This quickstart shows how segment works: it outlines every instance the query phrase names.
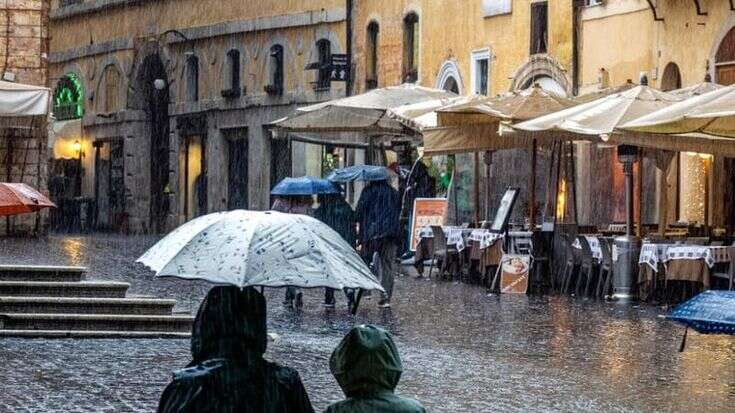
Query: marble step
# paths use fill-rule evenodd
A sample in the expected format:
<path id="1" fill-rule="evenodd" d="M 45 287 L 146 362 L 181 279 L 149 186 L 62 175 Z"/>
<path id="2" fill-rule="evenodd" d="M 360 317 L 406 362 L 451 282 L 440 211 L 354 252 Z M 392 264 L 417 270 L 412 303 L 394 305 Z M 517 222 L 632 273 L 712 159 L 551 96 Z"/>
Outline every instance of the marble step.
<path id="1" fill-rule="evenodd" d="M 14 296 L 0 296 L 0 313 L 33 313 L 56 314 L 91 314 L 148 315 L 171 315 L 177 301 L 168 299 L 144 298 L 133 297 L 127 298 L 66 297 L 36 297 Z"/>
<path id="2" fill-rule="evenodd" d="M 74 282 L 81 281 L 87 271 L 87 267 L 71 266 L 35 265 L 0 265 L 0 281 L 38 281 L 61 282 Z"/>
<path id="3" fill-rule="evenodd" d="M 161 339 L 165 338 L 178 339 L 188 339 L 192 336 L 190 332 L 152 331 L 131 331 L 79 330 L 4 330 L 0 329 L 0 338 L 33 338 L 56 339 L 72 338 L 75 339 L 87 338 L 110 339 L 120 339 L 124 338 L 135 339 Z"/>
<path id="4" fill-rule="evenodd" d="M 101 281 L 57 282 L 21 281 L 0 281 L 0 296 L 25 296 L 48 297 L 87 297 L 110 298 L 124 298 L 130 284 L 121 282 Z"/>
<path id="5" fill-rule="evenodd" d="M 172 315 L 130 315 L 108 314 L 44 314 L 12 313 L 0 313 L 0 330 L 33 330 L 56 331 L 118 331 L 141 332 L 172 332 L 183 333 L 190 332 L 194 318 L 190 316 Z"/>

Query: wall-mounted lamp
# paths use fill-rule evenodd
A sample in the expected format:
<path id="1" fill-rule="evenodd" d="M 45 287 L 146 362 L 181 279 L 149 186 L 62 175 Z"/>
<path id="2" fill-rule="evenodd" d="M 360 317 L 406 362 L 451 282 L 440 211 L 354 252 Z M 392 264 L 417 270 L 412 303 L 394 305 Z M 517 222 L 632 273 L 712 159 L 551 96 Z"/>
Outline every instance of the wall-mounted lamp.
<path id="1" fill-rule="evenodd" d="M 166 85 L 166 81 L 163 79 L 158 78 L 154 80 L 153 85 L 155 89 L 160 91 L 165 89 Z"/>

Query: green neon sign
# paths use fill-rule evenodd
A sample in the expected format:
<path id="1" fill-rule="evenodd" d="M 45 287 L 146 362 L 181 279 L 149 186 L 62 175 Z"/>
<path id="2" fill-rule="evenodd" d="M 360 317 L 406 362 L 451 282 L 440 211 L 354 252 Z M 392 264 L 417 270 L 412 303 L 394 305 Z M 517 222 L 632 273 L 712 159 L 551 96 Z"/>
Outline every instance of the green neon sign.
<path id="1" fill-rule="evenodd" d="M 82 117 L 84 113 L 84 92 L 83 85 L 75 73 L 69 73 L 60 79 L 55 91 L 53 99 L 54 103 L 54 113 L 57 119 L 73 119 Z"/>

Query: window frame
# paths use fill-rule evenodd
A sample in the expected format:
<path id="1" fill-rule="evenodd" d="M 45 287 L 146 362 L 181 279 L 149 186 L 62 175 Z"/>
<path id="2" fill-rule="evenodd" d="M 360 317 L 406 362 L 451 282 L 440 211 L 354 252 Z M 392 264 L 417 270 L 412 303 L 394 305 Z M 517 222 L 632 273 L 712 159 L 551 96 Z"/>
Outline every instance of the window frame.
<path id="1" fill-rule="evenodd" d="M 472 94 L 491 96 L 491 85 L 490 80 L 492 55 L 489 47 L 482 49 L 472 51 L 470 56 L 471 64 L 470 77 L 472 90 Z M 487 61 L 487 65 L 485 74 L 486 76 L 486 90 L 484 94 L 479 92 L 481 78 L 479 77 L 478 68 L 479 63 L 484 60 Z"/>
<path id="2" fill-rule="evenodd" d="M 226 54 L 226 59 L 225 63 L 227 71 L 225 80 L 227 83 L 226 88 L 222 90 L 222 96 L 226 98 L 235 98 L 241 96 L 241 71 L 240 50 L 232 48 Z"/>
<path id="3" fill-rule="evenodd" d="M 330 39 L 323 38 L 316 41 L 317 61 L 319 66 L 317 72 L 317 77 L 314 89 L 320 91 L 329 90 L 331 87 L 331 57 L 332 53 L 331 51 L 332 47 Z"/>
<path id="4" fill-rule="evenodd" d="M 409 12 L 403 19 L 404 42 L 403 47 L 403 55 L 404 59 L 403 66 L 403 81 L 409 83 L 414 83 L 418 81 L 420 54 L 420 16 L 415 12 Z"/>
<path id="5" fill-rule="evenodd" d="M 549 43 L 549 24 L 548 1 L 540 1 L 529 4 L 531 8 L 530 15 L 531 20 L 530 25 L 530 50 L 529 52 L 531 55 L 548 53 Z M 540 10 L 544 10 L 545 21 L 536 17 Z"/>
<path id="6" fill-rule="evenodd" d="M 265 92 L 270 95 L 282 95 L 284 88 L 284 47 L 280 44 L 274 44 L 269 50 L 269 84 L 265 86 Z"/>
<path id="7" fill-rule="evenodd" d="M 193 54 L 187 57 L 185 70 L 186 70 L 185 78 L 186 82 L 185 86 L 186 90 L 186 94 L 185 94 L 187 102 L 198 102 L 200 97 L 199 94 L 199 58 Z"/>
<path id="8" fill-rule="evenodd" d="M 365 81 L 367 90 L 371 90 L 378 87 L 378 54 L 380 26 L 377 21 L 371 21 L 368 25 L 366 31 L 366 76 Z"/>

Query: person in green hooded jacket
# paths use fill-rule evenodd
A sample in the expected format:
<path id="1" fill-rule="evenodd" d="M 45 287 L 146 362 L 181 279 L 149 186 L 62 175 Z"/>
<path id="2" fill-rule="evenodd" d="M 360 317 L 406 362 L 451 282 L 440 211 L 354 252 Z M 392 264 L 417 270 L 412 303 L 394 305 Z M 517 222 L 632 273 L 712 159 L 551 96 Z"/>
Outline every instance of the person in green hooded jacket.
<path id="1" fill-rule="evenodd" d="M 193 325 L 191 342 L 192 362 L 185 368 L 174 373 L 173 381 L 164 390 L 159 403 L 158 412 L 165 413 L 203 412 L 222 413 L 236 412 L 259 413 L 312 413 L 313 409 L 298 373 L 294 370 L 263 359 L 267 344 L 266 305 L 264 297 L 252 287 L 242 289 L 232 286 L 216 286 L 211 289 L 200 307 Z"/>
<path id="2" fill-rule="evenodd" d="M 324 413 L 425 413 L 425 410 L 420 403 L 412 399 L 396 395 L 394 391 L 400 379 L 403 370 L 401 360 L 391 335 L 386 331 L 373 325 L 361 325 L 353 328 L 343 339 L 331 355 L 330 362 L 330 369 L 347 398 L 328 407 Z"/>

